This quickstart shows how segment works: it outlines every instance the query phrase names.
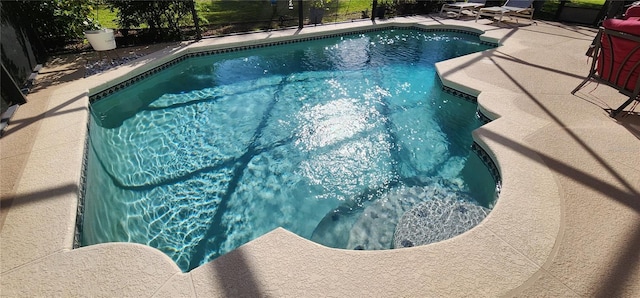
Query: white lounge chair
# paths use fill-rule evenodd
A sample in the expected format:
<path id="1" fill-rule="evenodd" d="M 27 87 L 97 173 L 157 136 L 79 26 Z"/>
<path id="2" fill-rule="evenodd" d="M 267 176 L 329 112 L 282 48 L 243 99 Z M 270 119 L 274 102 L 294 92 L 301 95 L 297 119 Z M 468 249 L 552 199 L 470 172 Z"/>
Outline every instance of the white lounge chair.
<path id="1" fill-rule="evenodd" d="M 532 20 L 534 10 L 533 5 L 534 0 L 507 0 L 502 6 L 498 7 L 493 7 L 481 8 L 478 12 L 476 18 L 476 22 L 482 16 L 490 16 L 494 18 L 498 16 L 498 22 L 501 22 L 503 17 L 507 16 L 511 18 L 516 17 L 523 17 Z"/>
<path id="2" fill-rule="evenodd" d="M 486 0 L 469 0 L 465 2 L 445 3 L 443 5 L 440 12 L 441 14 L 448 11 L 456 13 L 458 19 L 462 13 L 462 11 L 467 10 L 471 11 L 474 14 L 480 8 L 484 7 Z"/>

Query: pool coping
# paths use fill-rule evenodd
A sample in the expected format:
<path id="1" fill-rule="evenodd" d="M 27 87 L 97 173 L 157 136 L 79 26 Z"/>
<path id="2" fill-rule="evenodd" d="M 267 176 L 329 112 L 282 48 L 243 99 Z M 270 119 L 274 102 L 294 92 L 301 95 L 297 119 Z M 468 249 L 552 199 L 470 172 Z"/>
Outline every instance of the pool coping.
<path id="1" fill-rule="evenodd" d="M 306 36 L 299 36 L 294 39 L 287 39 L 275 41 L 269 41 L 248 45 L 237 45 L 232 47 L 214 48 L 206 47 L 197 48 L 193 51 L 170 55 L 171 60 L 160 65 L 145 70 L 141 73 L 123 81 L 114 80 L 115 85 L 106 89 L 92 89 L 89 93 L 89 105 L 94 104 L 125 89 L 133 86 L 161 71 L 169 71 L 171 67 L 192 58 L 203 57 L 275 46 L 291 44 L 331 38 L 351 36 L 370 33 L 381 32 L 387 30 L 398 30 L 409 29 L 428 33 L 433 32 L 453 32 L 479 37 L 481 33 L 474 30 L 463 30 L 449 26 L 416 26 L 411 24 L 402 26 L 393 23 L 382 26 L 375 26 L 353 31 L 330 32 L 318 35 Z M 85 182 L 89 143 L 89 137 L 87 137 L 81 174 L 80 193 L 78 203 L 76 223 L 76 231 L 74 243 L 74 249 L 82 247 L 81 238 L 82 224 L 84 220 Z M 497 191 L 496 195 L 499 194 L 501 182 L 500 174 L 494 161 L 484 148 L 474 141 L 468 149 L 474 153 L 485 167 L 494 182 L 493 186 Z M 477 96 L 466 93 L 443 85 L 441 80 L 437 78 L 437 88 L 441 88 L 443 92 L 454 95 L 465 101 L 477 104 Z M 477 109 L 476 116 L 485 124 L 492 120 Z M 480 42 L 493 47 L 499 46 L 499 44 L 486 41 Z M 93 117 L 90 112 L 89 118 Z"/>
<path id="2" fill-rule="evenodd" d="M 502 193 L 494 209 L 482 223 L 468 232 L 448 240 L 427 246 L 391 251 L 376 251 L 356 252 L 326 248 L 282 229 L 275 230 L 243 246 L 237 250 L 195 269 L 188 273 L 196 283 L 199 276 L 207 276 L 213 274 L 212 269 L 228 262 L 235 263 L 238 255 L 246 254 L 246 249 L 253 252 L 249 254 L 254 258 L 266 260 L 283 253 L 274 251 L 264 256 L 270 250 L 280 250 L 267 242 L 298 244 L 297 254 L 291 252 L 291 256 L 297 255 L 299 262 L 304 263 L 307 256 L 333 254 L 330 258 L 354 256 L 371 258 L 384 257 L 388 261 L 397 257 L 396 263 L 402 263 L 403 255 L 411 255 L 412 259 L 429 258 L 439 254 L 450 255 L 445 258 L 450 262 L 463 262 L 473 272 L 479 269 L 490 267 L 489 260 L 509 260 L 510 270 L 505 270 L 505 265 L 489 279 L 494 280 L 509 281 L 514 288 L 540 269 L 536 264 L 543 264 L 553 247 L 553 235 L 557 234 L 559 222 L 559 212 L 547 206 L 560 207 L 556 204 L 548 204 L 532 207 L 533 210 L 556 213 L 556 220 L 547 220 L 545 225 L 539 226 L 536 222 L 524 227 L 523 231 L 529 231 L 536 235 L 542 235 L 550 241 L 539 241 L 533 244 L 521 242 L 521 235 L 511 241 L 509 233 L 501 235 L 487 227 L 504 220 L 500 218 L 511 211 L 505 209 L 506 204 L 512 199 L 512 191 L 510 187 L 511 175 L 508 169 L 501 168 L 503 186 Z M 79 105 L 83 112 L 78 114 L 74 122 L 85 129 L 88 122 L 88 97 L 101 91 L 118 89 L 122 82 L 154 72 L 194 53 L 205 51 L 214 51 L 222 48 L 256 46 L 265 44 L 283 42 L 291 37 L 286 35 L 279 37 L 271 37 L 267 39 L 253 39 L 224 43 L 217 40 L 204 40 L 176 50 L 163 51 L 144 57 L 144 64 L 137 61 L 109 72 L 95 75 L 55 93 L 51 98 L 50 107 L 62 105 L 72 98 L 82 97 L 73 103 Z M 73 250 L 72 233 L 64 236 L 64 241 L 56 241 L 62 250 L 69 250 L 68 254 L 105 250 L 105 255 L 109 252 L 117 253 L 116 258 L 122 258 L 121 253 L 133 247 L 149 257 L 156 257 L 153 263 L 169 263 L 163 266 L 170 268 L 171 275 L 183 274 L 174 262 L 165 255 L 150 247 L 119 243 L 102 244 Z M 68 148 L 58 154 L 68 153 L 68 157 L 59 156 L 68 165 L 81 165 L 83 160 L 84 142 L 86 135 L 86 129 L 74 132 L 75 143 L 69 143 Z M 428 29 L 469 29 L 464 27 L 441 25 L 426 25 L 419 23 L 409 23 L 387 22 L 387 23 L 362 27 L 364 30 L 394 27 L 414 27 Z M 80 166 L 73 169 L 67 169 L 68 175 L 49 176 L 51 185 L 71 185 L 80 190 Z M 327 31 L 320 31 L 297 35 L 296 38 L 312 39 L 330 34 L 349 34 L 359 27 Z M 482 139 L 481 134 L 474 133 L 475 142 L 488 149 L 500 166 L 504 158 L 500 151 L 494 149 Z M 67 222 L 66 231 L 74 231 L 74 225 L 68 226 L 69 221 L 75 224 L 76 219 L 75 208 L 67 210 L 65 217 L 58 218 L 62 223 Z M 475 92 L 455 84 L 453 80 L 440 76 L 443 85 L 467 93 Z M 45 128 L 55 127 L 60 118 L 45 118 L 43 124 Z M 474 264 L 466 260 L 482 255 L 491 257 Z M 76 200 L 75 196 L 66 195 L 63 201 L 70 203 Z M 542 176 L 538 184 L 553 184 L 553 179 L 547 181 Z M 441 272 L 433 276 L 452 276 L 452 272 L 448 274 Z M 510 251 L 502 256 L 494 253 L 506 250 Z M 7 265 L 15 262 L 3 259 L 3 264 Z M 546 200 L 541 199 L 534 202 L 546 202 L 550 199 L 547 194 Z M 44 138 L 38 138 L 34 147 L 40 147 L 39 141 Z M 438 73 L 442 73 L 442 67 L 438 64 Z M 451 255 L 451 251 L 458 251 L 457 255 Z M 488 238 L 493 238 L 491 242 L 483 241 Z M 512 249 L 515 247 L 525 247 L 520 250 Z M 293 257 L 283 264 L 292 262 Z M 247 35 L 240 37 L 248 38 L 253 36 Z M 507 216 L 511 222 L 515 219 Z M 529 190 L 529 195 L 536 190 Z M 521 276 L 519 280 L 513 276 Z"/>
<path id="3" fill-rule="evenodd" d="M 183 273 L 169 257 L 151 247 L 128 243 L 109 243 L 73 249 L 77 202 L 88 118 L 89 94 L 110 88 L 123 81 L 170 61 L 170 57 L 196 51 L 296 37 L 321 35 L 328 29 L 338 33 L 373 26 L 425 26 L 431 28 L 468 28 L 464 22 L 411 16 L 377 24 L 343 24 L 337 29 L 331 25 L 305 28 L 300 35 L 292 31 L 270 32 L 204 40 L 182 47 L 168 48 L 107 72 L 89 77 L 54 91 L 50 98 L 49 106 L 16 192 L 24 195 L 12 206 L 1 232 L 2 295 L 48 295 L 54 293 L 64 295 L 150 296 L 285 296 L 318 295 L 343 296 L 355 293 L 383 296 L 395 295 L 408 296 L 496 296 L 513 294 L 543 274 L 549 262 L 558 253 L 557 240 L 562 234 L 561 223 L 564 211 L 559 183 L 544 162 L 536 154 L 516 152 L 492 136 L 506 132 L 512 142 L 521 142 L 549 124 L 548 120 L 512 108 L 513 99 L 522 95 L 501 87 L 499 82 L 480 81 L 461 71 L 461 65 L 472 59 L 483 59 L 488 53 L 476 53 L 436 64 L 443 85 L 478 97 L 479 108 L 494 120 L 474 132 L 474 139 L 497 162 L 502 180 L 501 194 L 493 210 L 482 223 L 471 230 L 454 238 L 425 246 L 383 251 L 353 251 L 327 248 L 279 228 L 187 273 Z M 481 39 L 502 44 L 501 48 L 520 47 L 518 43 L 502 43 L 510 32 L 480 23 L 470 30 L 482 31 Z"/>

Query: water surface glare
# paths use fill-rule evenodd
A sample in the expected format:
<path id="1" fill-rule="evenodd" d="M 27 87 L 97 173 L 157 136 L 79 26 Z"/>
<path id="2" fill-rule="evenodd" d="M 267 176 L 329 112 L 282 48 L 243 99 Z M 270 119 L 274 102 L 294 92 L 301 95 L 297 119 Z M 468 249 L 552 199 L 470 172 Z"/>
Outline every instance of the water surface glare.
<path id="1" fill-rule="evenodd" d="M 81 245 L 120 241 L 146 244 L 161 250 L 175 260 L 181 270 L 188 271 L 278 227 L 283 227 L 301 236 L 331 247 L 351 249 L 385 249 L 418 245 L 441 240 L 460 234 L 484 218 L 496 199 L 495 182 L 478 157 L 470 150 L 473 142 L 470 132 L 483 124 L 475 115 L 477 105 L 442 91 L 434 66 L 436 62 L 490 48 L 471 35 L 451 32 L 426 32 L 414 30 L 385 30 L 371 33 L 324 39 L 187 59 L 125 89 L 92 104 Z"/>

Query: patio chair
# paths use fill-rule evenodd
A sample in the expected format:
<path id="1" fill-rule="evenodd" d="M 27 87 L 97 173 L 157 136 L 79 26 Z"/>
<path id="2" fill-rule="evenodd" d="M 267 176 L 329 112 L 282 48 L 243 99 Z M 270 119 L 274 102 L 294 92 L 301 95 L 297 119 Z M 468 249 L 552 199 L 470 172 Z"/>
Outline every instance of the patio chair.
<path id="1" fill-rule="evenodd" d="M 459 18 L 463 10 L 469 10 L 473 14 L 477 13 L 477 9 L 484 7 L 486 0 L 469 0 L 465 2 L 446 3 L 441 6 L 440 14 L 448 11 L 456 13 L 456 18 Z"/>
<path id="2" fill-rule="evenodd" d="M 592 79 L 598 82 L 603 83 L 616 89 L 621 93 L 629 97 L 623 104 L 616 109 L 610 112 L 610 117 L 616 117 L 626 107 L 634 101 L 639 101 L 640 87 L 639 77 L 640 71 L 640 17 L 630 17 L 626 19 L 609 19 L 605 20 L 596 37 L 593 50 L 587 53 L 594 58 L 587 78 L 574 89 L 570 94 L 574 94 Z"/>
<path id="3" fill-rule="evenodd" d="M 503 17 L 506 16 L 510 18 L 517 17 L 522 17 L 527 18 L 532 21 L 533 14 L 534 10 L 533 5 L 534 0 L 508 0 L 501 6 L 483 8 L 479 9 L 476 18 L 476 22 L 482 16 L 498 17 L 498 22 L 501 22 Z"/>

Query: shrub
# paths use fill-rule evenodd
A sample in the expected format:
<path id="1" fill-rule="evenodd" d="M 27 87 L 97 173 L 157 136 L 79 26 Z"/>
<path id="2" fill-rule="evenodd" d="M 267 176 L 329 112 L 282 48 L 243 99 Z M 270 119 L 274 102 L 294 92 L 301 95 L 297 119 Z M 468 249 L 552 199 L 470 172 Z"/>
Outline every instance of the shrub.
<path id="1" fill-rule="evenodd" d="M 93 11 L 93 7 L 90 0 L 50 0 L 46 1 L 19 1 L 3 2 L 3 17 L 12 18 L 15 23 L 21 24 L 25 27 L 32 28 L 35 32 L 42 40 L 59 39 L 67 40 L 82 37 L 85 30 L 90 30 L 100 28 L 98 22 L 90 17 Z"/>
<path id="2" fill-rule="evenodd" d="M 124 0 L 108 0 L 107 3 L 112 11 L 117 11 L 117 16 L 120 27 L 127 28 L 148 27 L 153 35 L 161 37 L 165 34 L 159 29 L 167 29 L 166 34 L 171 37 L 179 37 L 181 21 L 185 17 L 190 15 L 193 1 L 180 1 L 176 0 L 170 1 L 146 1 Z"/>

